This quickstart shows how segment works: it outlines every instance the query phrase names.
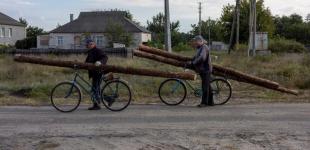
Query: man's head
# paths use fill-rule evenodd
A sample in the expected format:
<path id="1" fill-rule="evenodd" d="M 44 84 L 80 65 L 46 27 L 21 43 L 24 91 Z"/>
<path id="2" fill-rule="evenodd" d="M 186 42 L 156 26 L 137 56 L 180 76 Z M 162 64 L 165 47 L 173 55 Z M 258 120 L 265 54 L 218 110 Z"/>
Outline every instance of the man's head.
<path id="1" fill-rule="evenodd" d="M 194 47 L 198 47 L 206 43 L 206 42 L 202 36 L 200 35 L 196 36 L 192 39 L 192 46 Z"/>
<path id="2" fill-rule="evenodd" d="M 92 49 L 96 47 L 96 45 L 94 41 L 90 39 L 87 39 L 86 42 L 86 48 L 88 49 Z"/>

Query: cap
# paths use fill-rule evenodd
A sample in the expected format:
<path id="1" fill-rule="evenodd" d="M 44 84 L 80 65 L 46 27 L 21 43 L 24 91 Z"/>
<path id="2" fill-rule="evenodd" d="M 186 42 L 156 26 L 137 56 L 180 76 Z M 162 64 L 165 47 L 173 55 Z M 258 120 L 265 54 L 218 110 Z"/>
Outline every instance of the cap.
<path id="1" fill-rule="evenodd" d="M 93 42 L 94 42 L 94 41 L 90 39 L 86 39 L 86 43 L 85 41 L 86 45 L 88 45 Z"/>

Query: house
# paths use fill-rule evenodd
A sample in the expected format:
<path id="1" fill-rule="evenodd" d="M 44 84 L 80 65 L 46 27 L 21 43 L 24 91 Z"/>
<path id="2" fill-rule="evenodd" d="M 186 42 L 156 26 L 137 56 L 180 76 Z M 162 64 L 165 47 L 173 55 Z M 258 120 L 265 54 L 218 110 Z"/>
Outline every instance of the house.
<path id="1" fill-rule="evenodd" d="M 223 42 L 217 41 L 212 41 L 211 48 L 213 50 L 221 51 L 228 50 L 228 45 Z"/>
<path id="2" fill-rule="evenodd" d="M 96 11 L 94 12 L 81 12 L 78 18 L 74 20 L 72 13 L 70 16 L 70 22 L 51 31 L 50 31 L 48 35 L 44 35 L 38 36 L 37 40 L 37 48 L 42 48 L 65 49 L 85 49 L 85 39 L 90 38 L 94 40 L 99 48 L 103 48 L 108 47 L 108 42 L 106 30 L 109 27 L 113 26 L 113 24 L 117 24 L 121 26 L 125 32 L 129 33 L 132 37 L 133 41 L 131 47 L 135 47 L 144 42 L 151 41 L 151 33 L 146 29 L 140 26 L 134 22 L 129 19 L 125 17 L 124 12 L 120 11 Z M 118 43 L 115 45 L 121 45 L 125 43 Z"/>
<path id="3" fill-rule="evenodd" d="M 19 40 L 26 38 L 26 29 L 25 25 L 20 23 L 12 18 L 0 12 L 0 44 L 5 45 L 15 45 L 16 41 Z"/>

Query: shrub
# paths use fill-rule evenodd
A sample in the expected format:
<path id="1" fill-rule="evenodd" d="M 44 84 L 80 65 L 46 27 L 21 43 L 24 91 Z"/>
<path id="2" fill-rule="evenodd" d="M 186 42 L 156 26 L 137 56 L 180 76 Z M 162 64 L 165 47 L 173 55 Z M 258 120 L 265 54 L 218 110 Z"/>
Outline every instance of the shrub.
<path id="1" fill-rule="evenodd" d="M 299 53 L 306 52 L 306 49 L 304 45 L 300 43 L 293 40 L 289 40 L 281 38 L 277 38 L 279 39 L 274 39 L 270 40 L 269 47 L 270 50 L 274 53 L 285 53 L 283 52 L 292 53 Z"/>
<path id="2" fill-rule="evenodd" d="M 164 43 L 163 45 L 160 41 L 154 40 L 150 41 L 149 41 L 145 44 L 148 46 L 160 49 L 163 49 L 164 47 Z"/>
<path id="3" fill-rule="evenodd" d="M 177 45 L 173 47 L 173 51 L 178 51 L 176 52 L 185 51 L 189 51 L 193 49 L 192 47 L 187 44 L 182 43 L 178 43 Z"/>
<path id="4" fill-rule="evenodd" d="M 22 40 L 18 40 L 15 44 L 15 47 L 18 49 L 28 49 L 36 47 L 37 43 L 37 39 L 34 37 L 29 37 L 31 38 L 26 38 Z"/>

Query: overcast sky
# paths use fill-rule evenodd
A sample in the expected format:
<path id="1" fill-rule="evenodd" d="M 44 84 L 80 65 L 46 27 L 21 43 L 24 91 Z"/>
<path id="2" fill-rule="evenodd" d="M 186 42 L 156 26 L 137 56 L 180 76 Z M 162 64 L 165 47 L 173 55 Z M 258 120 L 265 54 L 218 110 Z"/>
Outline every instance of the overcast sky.
<path id="1" fill-rule="evenodd" d="M 0 0 L 0 12 L 4 13 L 16 19 L 20 17 L 26 18 L 30 25 L 42 27 L 47 31 L 54 29 L 59 24 L 66 24 L 69 20 L 69 14 L 73 12 L 75 19 L 81 11 L 89 11 L 111 9 L 117 8 L 127 10 L 134 14 L 134 19 L 138 21 L 143 25 L 146 25 L 146 21 L 159 12 L 163 12 L 164 4 L 164 0 Z M 198 19 L 198 0 L 170 0 L 171 21 L 180 20 L 181 24 L 181 31 L 186 32 L 190 30 L 192 24 L 196 23 Z M 293 13 L 297 13 L 301 15 L 305 18 L 310 12 L 310 0 L 265 0 L 265 5 L 270 8 L 273 15 L 289 15 Z M 199 0 L 203 2 L 203 19 L 207 19 L 209 17 L 215 19 L 220 17 L 223 6 L 229 3 L 233 4 L 235 0 Z"/>

